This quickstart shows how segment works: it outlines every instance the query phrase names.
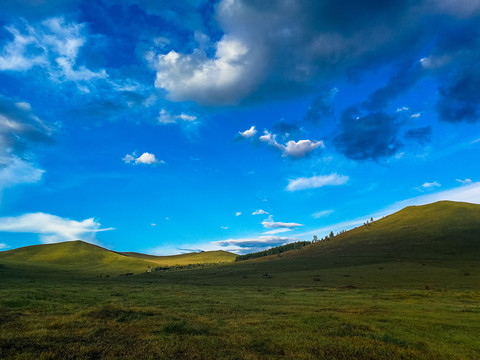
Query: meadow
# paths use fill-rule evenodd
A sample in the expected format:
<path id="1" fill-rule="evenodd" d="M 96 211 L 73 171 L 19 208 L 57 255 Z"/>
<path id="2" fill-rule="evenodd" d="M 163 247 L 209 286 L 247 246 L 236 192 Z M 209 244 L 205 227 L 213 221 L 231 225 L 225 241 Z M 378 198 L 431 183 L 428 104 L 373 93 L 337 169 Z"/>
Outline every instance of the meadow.
<path id="1" fill-rule="evenodd" d="M 480 359 L 480 267 L 476 252 L 459 240 L 458 246 L 440 247 L 444 253 L 400 251 L 407 242 L 389 252 L 366 254 L 369 246 L 374 246 L 374 234 L 394 228 L 396 217 L 348 232 L 329 242 L 312 244 L 298 250 L 259 259 L 213 265 L 186 270 L 164 270 L 125 276 L 115 271 L 105 275 L 105 266 L 99 271 L 81 272 L 45 264 L 22 263 L 0 257 L 0 359 L 338 359 Z M 358 251 L 354 237 L 368 230 L 371 234 L 364 253 Z M 470 242 L 479 240 L 478 223 L 469 229 L 464 223 L 456 232 L 471 233 Z M 414 237 L 408 241 L 421 249 L 427 249 Z M 347 252 L 341 244 L 348 244 L 355 252 Z"/>

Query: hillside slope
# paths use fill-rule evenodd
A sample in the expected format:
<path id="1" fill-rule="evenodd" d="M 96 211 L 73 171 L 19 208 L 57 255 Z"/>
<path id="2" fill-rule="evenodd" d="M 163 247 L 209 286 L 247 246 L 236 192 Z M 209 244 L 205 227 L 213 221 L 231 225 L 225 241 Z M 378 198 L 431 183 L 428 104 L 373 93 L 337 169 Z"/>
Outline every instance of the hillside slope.
<path id="1" fill-rule="evenodd" d="M 305 249 L 305 253 L 309 252 L 311 256 L 319 255 L 354 256 L 376 256 L 421 259 L 444 259 L 453 258 L 465 260 L 478 260 L 480 253 L 480 205 L 458 202 L 442 201 L 426 205 L 407 207 L 395 213 L 363 226 L 351 230 L 337 236 L 331 240 L 319 242 Z"/>

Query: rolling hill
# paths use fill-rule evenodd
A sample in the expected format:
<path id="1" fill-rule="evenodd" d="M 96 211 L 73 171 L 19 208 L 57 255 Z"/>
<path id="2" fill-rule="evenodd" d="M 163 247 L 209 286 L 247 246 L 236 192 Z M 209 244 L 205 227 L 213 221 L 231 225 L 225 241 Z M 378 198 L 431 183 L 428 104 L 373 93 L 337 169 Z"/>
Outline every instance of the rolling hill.
<path id="1" fill-rule="evenodd" d="M 87 273 L 107 273 L 111 274 L 126 273 L 137 273 L 146 272 L 148 268 L 153 268 L 159 266 L 168 266 L 210 263 L 233 262 L 236 255 L 228 252 L 218 251 L 185 254 L 173 256 L 156 256 L 137 253 L 124 253 L 116 252 L 79 240 L 52 244 L 36 245 L 0 252 L 0 261 L 12 265 L 35 266 L 54 269 Z"/>

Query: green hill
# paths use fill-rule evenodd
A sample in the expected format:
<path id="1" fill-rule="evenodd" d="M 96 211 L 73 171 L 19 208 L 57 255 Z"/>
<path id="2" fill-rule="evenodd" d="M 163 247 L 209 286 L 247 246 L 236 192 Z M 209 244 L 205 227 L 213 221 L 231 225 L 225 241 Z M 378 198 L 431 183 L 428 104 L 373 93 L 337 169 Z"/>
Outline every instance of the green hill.
<path id="1" fill-rule="evenodd" d="M 35 266 L 52 269 L 68 271 L 77 271 L 83 273 L 106 273 L 110 274 L 127 273 L 137 273 L 146 272 L 149 267 L 181 265 L 208 263 L 233 262 L 236 255 L 231 253 L 220 251 L 193 253 L 171 256 L 155 256 L 137 253 L 124 253 L 116 252 L 82 241 L 70 241 L 61 243 L 28 246 L 8 251 L 0 252 L 0 260 L 8 265 L 27 266 Z"/>
<path id="2" fill-rule="evenodd" d="M 188 265 L 193 264 L 207 264 L 234 262 L 236 254 L 224 251 L 207 251 L 205 252 L 199 252 L 176 255 L 168 256 L 156 256 L 133 252 L 125 252 L 119 253 L 127 256 L 153 262 L 160 266 Z"/>
<path id="3" fill-rule="evenodd" d="M 480 253 L 480 205 L 458 202 L 444 201 L 420 206 L 409 206 L 395 213 L 373 222 L 343 233 L 328 241 L 321 241 L 305 248 L 302 252 L 302 256 L 352 256 L 356 257 L 373 256 L 413 259 L 437 259 L 478 260 Z"/>

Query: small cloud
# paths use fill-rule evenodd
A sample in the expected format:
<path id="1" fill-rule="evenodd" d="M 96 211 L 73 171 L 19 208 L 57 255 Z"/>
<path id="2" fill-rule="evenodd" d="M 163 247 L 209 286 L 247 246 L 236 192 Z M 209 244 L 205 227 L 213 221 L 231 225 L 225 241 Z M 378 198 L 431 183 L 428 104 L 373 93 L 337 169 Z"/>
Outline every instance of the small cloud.
<path id="1" fill-rule="evenodd" d="M 420 186 L 422 187 L 420 188 L 426 189 L 430 188 L 439 187 L 442 185 L 435 181 L 433 182 L 426 182 Z"/>
<path id="2" fill-rule="evenodd" d="M 399 108 L 397 108 L 396 112 L 408 111 L 409 109 L 410 108 L 403 106 L 405 107 Z"/>
<path id="3" fill-rule="evenodd" d="M 228 226 L 221 226 L 221 229 L 225 230 L 229 228 Z"/>
<path id="4" fill-rule="evenodd" d="M 166 164 L 164 160 L 159 160 L 154 156 L 156 155 L 146 152 L 137 158 L 135 153 L 131 154 L 127 154 L 122 160 L 127 164 L 144 164 L 148 165 L 157 164 Z"/>
<path id="5" fill-rule="evenodd" d="M 237 216 L 237 217 L 242 215 L 242 212 L 237 212 L 236 211 L 235 216 Z"/>
<path id="6" fill-rule="evenodd" d="M 153 227 L 157 226 L 157 224 L 155 223 L 151 223 L 152 228 Z"/>
<path id="7" fill-rule="evenodd" d="M 333 210 L 322 210 L 324 211 L 319 211 L 312 214 L 312 217 L 316 219 L 329 216 L 331 214 L 335 211 Z"/>
<path id="8" fill-rule="evenodd" d="M 468 178 L 463 180 L 461 179 L 457 179 L 455 180 L 463 185 L 471 184 L 472 182 L 472 180 Z"/>
<path id="9" fill-rule="evenodd" d="M 292 140 L 288 141 L 286 145 L 283 145 L 277 142 L 277 135 L 265 130 L 263 135 L 259 137 L 259 140 L 266 143 L 271 146 L 276 148 L 282 151 L 282 157 L 302 158 L 306 156 L 313 151 L 318 148 L 325 148 L 323 141 L 300 140 L 296 142 L 297 141 Z"/>
<path id="10" fill-rule="evenodd" d="M 303 177 L 296 179 L 291 179 L 286 189 L 289 191 L 294 191 L 321 187 L 326 186 L 331 186 L 342 185 L 348 182 L 349 178 L 348 176 L 339 175 L 335 173 L 329 175 L 323 176 L 315 176 L 307 178 Z"/>
<path id="11" fill-rule="evenodd" d="M 421 115 L 421 113 L 414 113 L 416 114 L 412 114 L 411 117 L 412 118 L 419 118 Z"/>
<path id="12" fill-rule="evenodd" d="M 0 243 L 0 250 L 8 249 L 10 247 L 5 243 Z"/>
<path id="13" fill-rule="evenodd" d="M 179 121 L 188 122 L 192 122 L 198 119 L 197 118 L 197 117 L 193 115 L 187 114 L 182 112 L 181 114 L 177 115 L 171 113 L 164 109 L 160 109 L 159 115 L 157 119 L 160 124 L 175 124 L 179 122 Z"/>
<path id="14" fill-rule="evenodd" d="M 297 227 L 303 226 L 303 224 L 296 223 L 292 223 L 278 222 L 273 221 L 273 217 L 271 214 L 267 219 L 262 222 L 262 225 L 266 228 L 271 229 L 284 228 L 293 229 Z"/>
<path id="15" fill-rule="evenodd" d="M 255 126 L 252 126 L 251 128 L 245 131 L 241 132 L 239 132 L 240 136 L 242 136 L 244 138 L 250 138 L 256 135 L 257 131 L 255 128 Z"/>
<path id="16" fill-rule="evenodd" d="M 262 214 L 268 215 L 269 213 L 261 209 L 259 209 L 255 211 L 251 214 L 254 215 L 264 215 Z"/>
<path id="17" fill-rule="evenodd" d="M 170 217 L 165 217 L 166 222 L 167 221 L 170 221 Z"/>

